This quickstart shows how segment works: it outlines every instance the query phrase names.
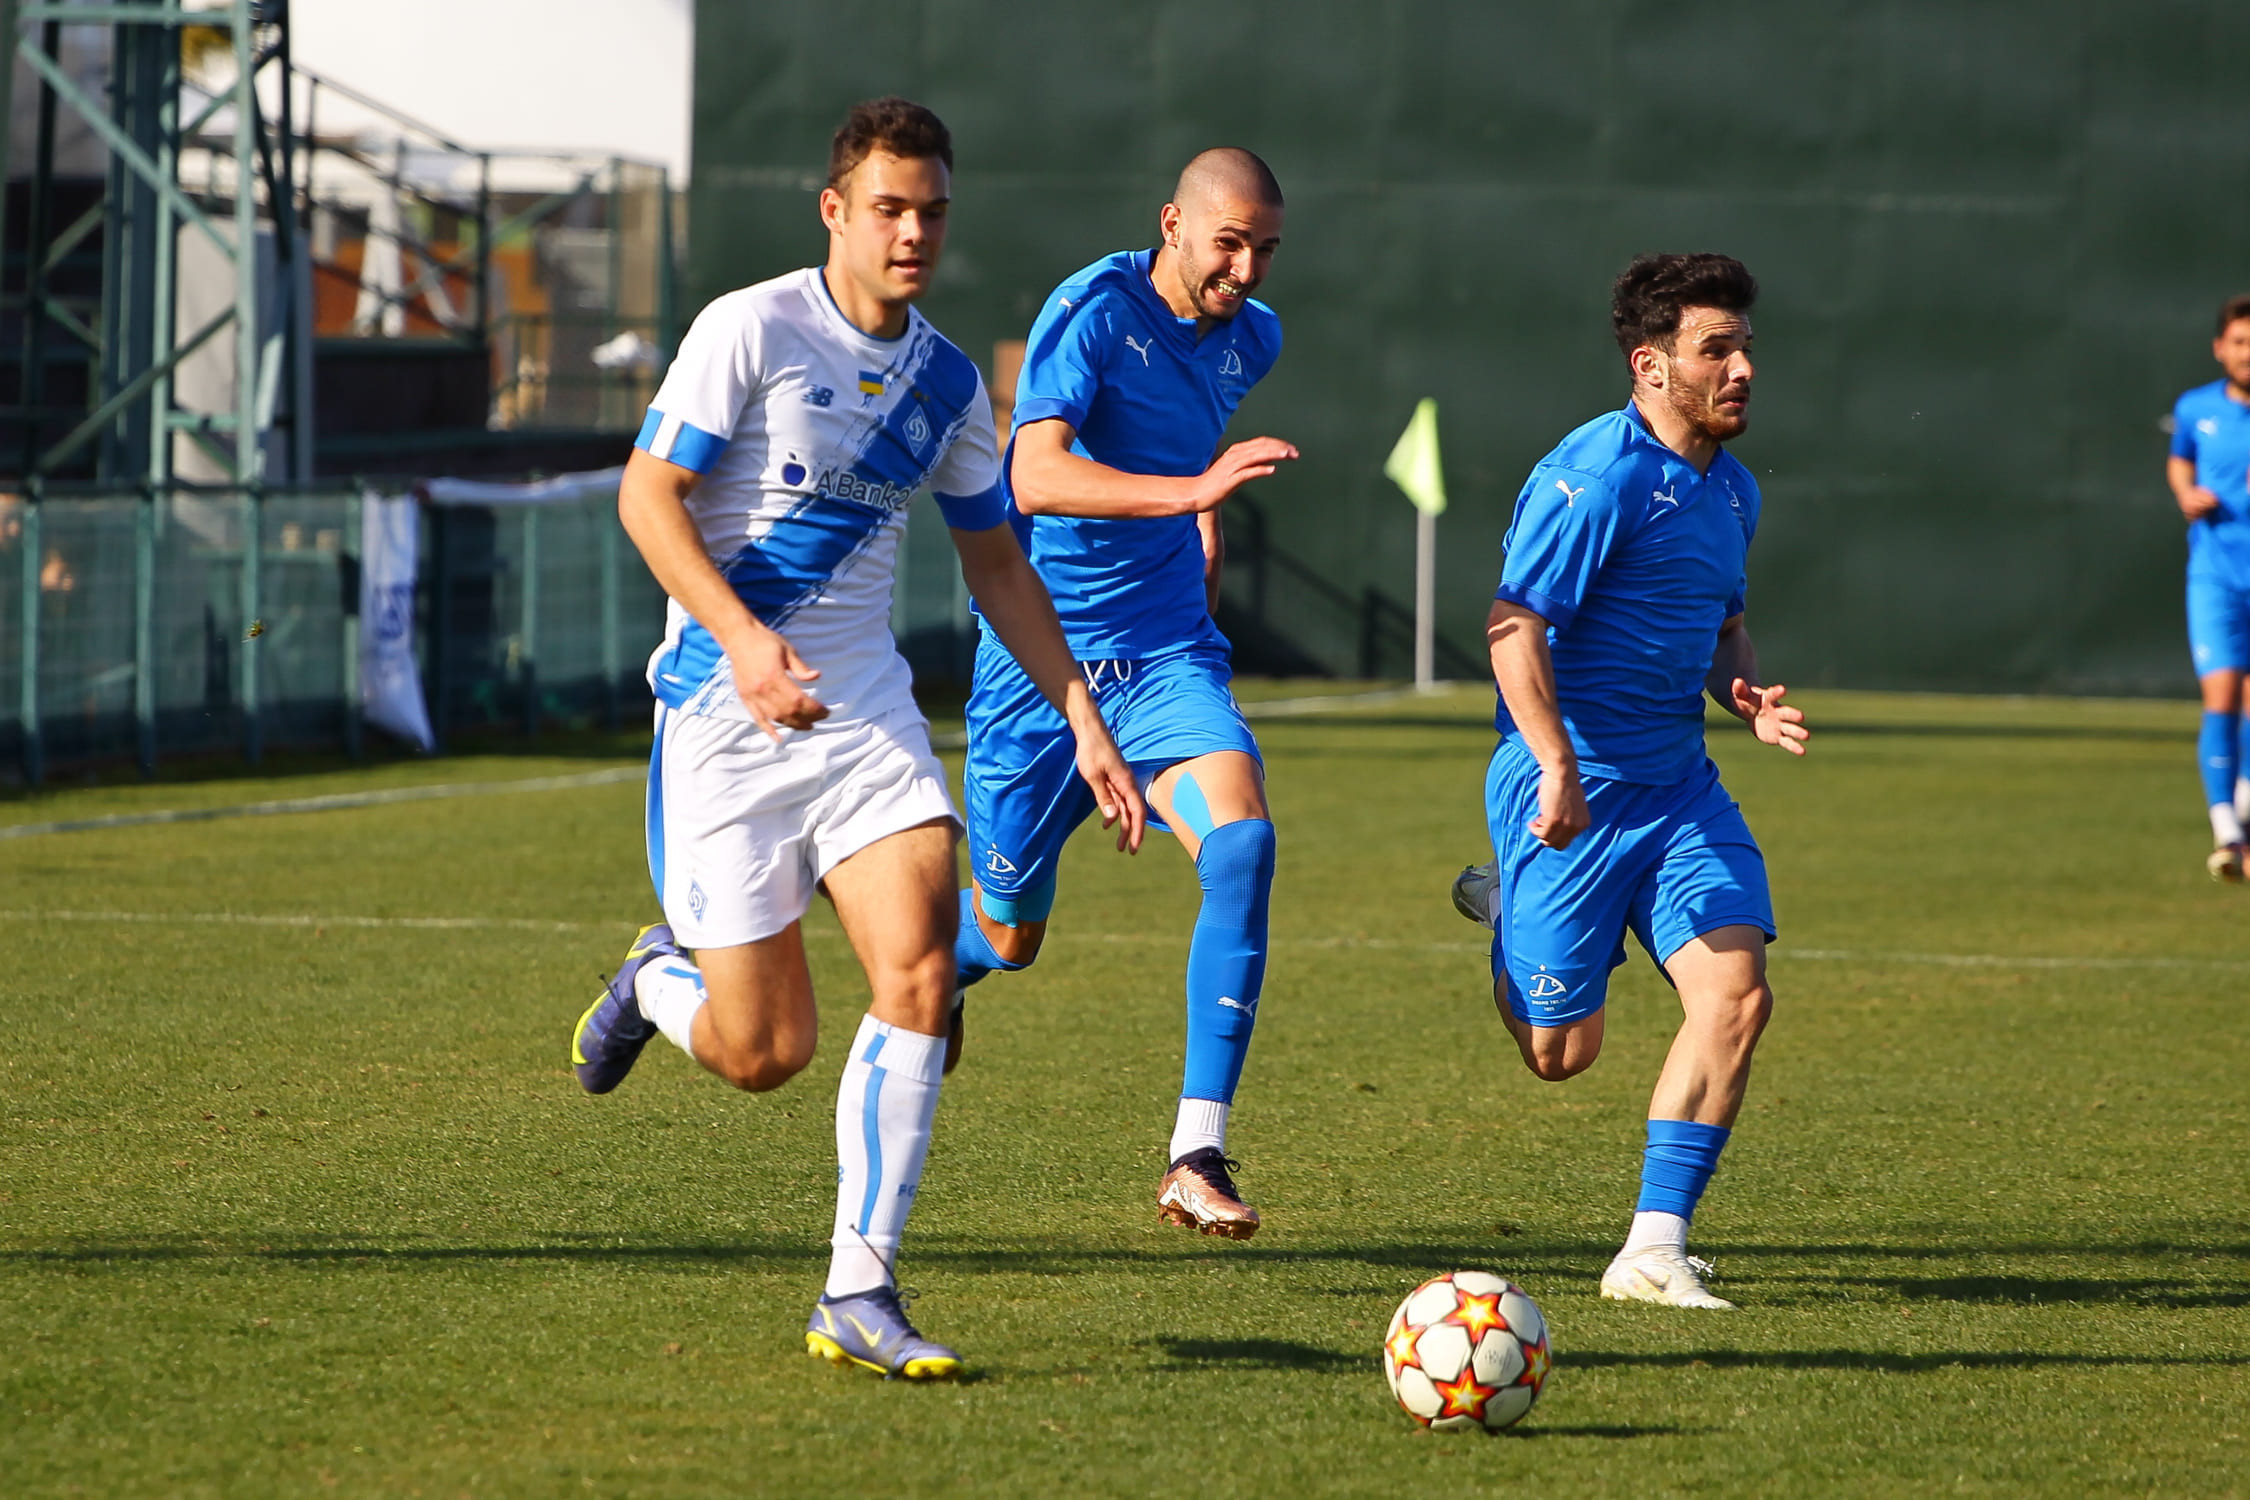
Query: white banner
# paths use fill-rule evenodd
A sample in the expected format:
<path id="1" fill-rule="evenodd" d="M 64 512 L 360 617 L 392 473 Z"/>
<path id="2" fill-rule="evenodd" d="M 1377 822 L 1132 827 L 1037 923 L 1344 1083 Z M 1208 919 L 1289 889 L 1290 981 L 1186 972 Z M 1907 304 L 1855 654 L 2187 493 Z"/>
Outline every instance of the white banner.
<path id="1" fill-rule="evenodd" d="M 386 497 L 370 492 L 364 494 L 362 510 L 360 632 L 362 710 L 368 722 L 428 752 L 435 746 L 413 649 L 414 596 L 416 590 L 419 504 L 412 496 Z"/>

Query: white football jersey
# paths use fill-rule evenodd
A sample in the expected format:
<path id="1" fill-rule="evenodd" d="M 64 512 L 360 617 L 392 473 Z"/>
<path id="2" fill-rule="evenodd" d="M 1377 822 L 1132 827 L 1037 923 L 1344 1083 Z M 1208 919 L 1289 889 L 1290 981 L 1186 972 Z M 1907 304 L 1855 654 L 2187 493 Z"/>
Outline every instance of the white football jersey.
<path id="1" fill-rule="evenodd" d="M 837 308 L 819 268 L 808 268 L 722 296 L 704 308 L 683 340 L 646 417 L 635 446 L 703 476 L 686 503 L 712 560 L 762 622 L 780 633 L 821 676 L 806 688 L 841 720 L 865 720 L 911 703 L 910 675 L 888 629 L 897 550 L 913 495 L 928 485 L 956 528 L 986 529 L 1003 521 L 995 436 L 988 400 L 976 365 L 911 308 L 903 335 L 884 341 L 857 329 Z M 666 639 L 649 662 L 648 679 L 659 701 L 688 713 L 747 719 L 724 652 L 676 600 L 669 603 Z"/>

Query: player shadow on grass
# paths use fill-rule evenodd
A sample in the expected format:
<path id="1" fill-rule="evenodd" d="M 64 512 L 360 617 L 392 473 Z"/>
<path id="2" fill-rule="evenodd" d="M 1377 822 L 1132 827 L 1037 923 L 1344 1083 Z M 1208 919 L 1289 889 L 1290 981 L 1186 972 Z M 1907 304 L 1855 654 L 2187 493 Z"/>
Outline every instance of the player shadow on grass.
<path id="1" fill-rule="evenodd" d="M 1804 1350 L 1693 1350 L 1658 1352 L 1570 1349 L 1566 1356 L 1572 1367 L 1646 1367 L 1773 1370 L 1852 1370 L 1915 1375 L 1946 1370 L 2143 1367 L 2148 1368 L 2221 1368 L 2250 1366 L 2250 1354 L 2169 1355 L 2128 1353 L 2104 1354 L 2047 1352 L 2020 1350 L 1982 1351 L 1943 1350 L 1914 1353 L 1848 1349 Z"/>

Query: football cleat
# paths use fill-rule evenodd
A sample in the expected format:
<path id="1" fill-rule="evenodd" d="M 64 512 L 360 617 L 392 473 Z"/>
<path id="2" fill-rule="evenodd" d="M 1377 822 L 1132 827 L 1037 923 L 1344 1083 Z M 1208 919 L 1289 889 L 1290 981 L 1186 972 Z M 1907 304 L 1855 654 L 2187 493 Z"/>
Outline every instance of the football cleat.
<path id="1" fill-rule="evenodd" d="M 942 1072 L 948 1076 L 959 1063 L 964 1047 L 965 1021 L 965 988 L 957 988 L 949 1015 L 946 1048 Z"/>
<path id="2" fill-rule="evenodd" d="M 1703 1309 L 1732 1310 L 1736 1305 L 1709 1292 L 1701 1279 L 1712 1272 L 1712 1264 L 1668 1246 L 1656 1246 L 1628 1254 L 1621 1251 L 1605 1271 L 1600 1282 L 1601 1297 L 1611 1300 L 1652 1302 L 1672 1306 Z"/>
<path id="3" fill-rule="evenodd" d="M 1466 867 L 1454 880 L 1451 890 L 1453 905 L 1464 918 L 1487 928 L 1494 928 L 1499 885 L 1496 860 L 1485 864 Z"/>
<path id="4" fill-rule="evenodd" d="M 2225 883 L 2241 883 L 2245 878 L 2245 847 L 2240 845 L 2225 845 L 2216 849 L 2207 857 L 2206 866 L 2207 872 L 2214 881 Z"/>
<path id="5" fill-rule="evenodd" d="M 925 1338 L 909 1321 L 901 1294 L 890 1286 L 838 1298 L 823 1295 L 816 1305 L 806 1332 L 807 1353 L 839 1365 L 853 1364 L 886 1376 L 916 1380 L 953 1378 L 961 1372 L 962 1361 L 955 1351 Z"/>
<path id="6" fill-rule="evenodd" d="M 1203 1234 L 1248 1240 L 1260 1226 L 1259 1212 L 1242 1201 L 1229 1173 L 1240 1166 L 1217 1149 L 1206 1147 L 1190 1153 L 1174 1163 L 1160 1185 L 1158 1203 L 1161 1218 L 1169 1223 L 1197 1228 Z"/>
<path id="7" fill-rule="evenodd" d="M 659 923 L 644 927 L 634 941 L 623 964 L 580 1018 L 573 1037 L 572 1060 L 579 1081 L 587 1093 L 602 1094 L 613 1090 L 630 1071 L 647 1042 L 658 1032 L 642 1013 L 637 1000 L 635 982 L 640 969 L 653 959 L 682 954 L 668 925 Z"/>

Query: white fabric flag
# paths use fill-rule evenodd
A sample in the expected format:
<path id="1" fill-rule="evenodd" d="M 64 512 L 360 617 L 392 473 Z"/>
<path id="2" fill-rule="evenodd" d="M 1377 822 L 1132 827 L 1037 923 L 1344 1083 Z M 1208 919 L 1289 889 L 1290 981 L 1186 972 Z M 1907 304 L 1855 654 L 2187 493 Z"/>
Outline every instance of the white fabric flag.
<path id="1" fill-rule="evenodd" d="M 362 508 L 360 628 L 362 710 L 368 722 L 428 752 L 434 743 L 413 648 L 413 619 L 417 572 L 419 504 L 412 496 L 388 497 L 366 492 Z"/>

